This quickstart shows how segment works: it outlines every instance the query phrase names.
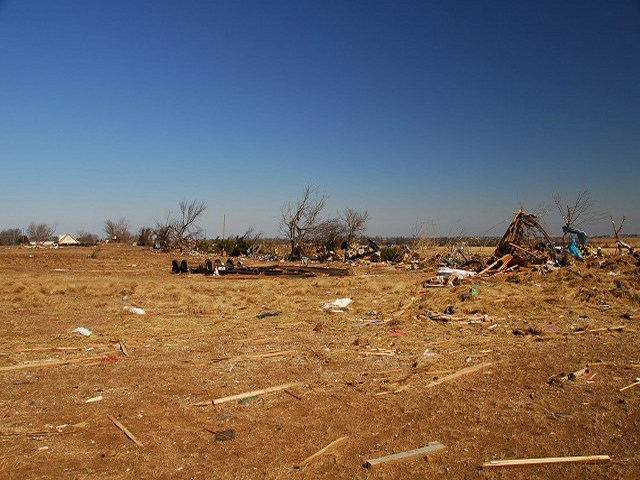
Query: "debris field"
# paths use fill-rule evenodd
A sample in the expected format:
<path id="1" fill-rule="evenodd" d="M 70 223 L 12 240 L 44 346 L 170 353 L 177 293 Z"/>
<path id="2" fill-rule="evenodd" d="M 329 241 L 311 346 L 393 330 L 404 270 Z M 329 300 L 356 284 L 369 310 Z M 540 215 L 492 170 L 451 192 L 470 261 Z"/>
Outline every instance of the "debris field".
<path id="1" fill-rule="evenodd" d="M 247 260 L 235 275 L 172 274 L 172 254 L 123 245 L 50 249 L 1 248 L 0 317 L 0 477 L 14 479 L 67 478 L 390 479 L 400 478 L 635 479 L 640 471 L 640 337 L 637 324 L 640 317 L 640 267 L 635 256 L 616 254 L 615 240 L 603 255 L 551 270 L 503 267 L 438 285 L 429 281 L 439 265 L 426 262 L 419 267 L 360 261 L 342 275 L 296 270 L 300 266 L 282 264 L 276 271 L 306 273 L 300 275 L 260 274 L 263 266 Z M 501 256 L 519 254 L 517 237 L 505 240 L 515 251 L 499 252 Z M 207 265 L 205 256 L 188 258 L 190 265 Z"/>

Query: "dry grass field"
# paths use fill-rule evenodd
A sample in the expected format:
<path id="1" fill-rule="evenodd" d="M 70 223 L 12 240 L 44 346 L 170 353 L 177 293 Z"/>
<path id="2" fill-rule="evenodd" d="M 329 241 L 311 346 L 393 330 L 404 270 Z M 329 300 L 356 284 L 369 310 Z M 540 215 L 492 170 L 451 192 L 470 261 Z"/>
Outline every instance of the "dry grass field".
<path id="1" fill-rule="evenodd" d="M 571 479 L 638 479 L 640 470 L 640 386 L 620 390 L 640 377 L 640 337 L 636 323 L 640 317 L 640 270 L 634 258 L 609 255 L 545 274 L 529 271 L 468 280 L 456 287 L 425 288 L 421 285 L 435 273 L 435 264 L 416 271 L 382 264 L 356 266 L 353 276 L 305 278 L 171 275 L 171 255 L 128 246 L 108 245 L 99 248 L 33 249 L 0 247 L 0 478 L 15 479 L 221 478 L 226 479 L 404 478 Z M 609 454 L 610 462 L 480 469 L 489 460 Z M 433 454 L 365 468 L 365 460 L 423 447 L 436 440 L 447 448 Z M 295 382 L 283 390 L 213 405 L 210 400 Z M 322 304 L 345 296 L 354 300 L 345 313 L 325 313 Z M 422 315 L 428 310 L 440 313 L 451 304 L 455 318 L 445 323 Z M 343 436 L 339 444 L 301 465 L 303 460 Z M 107 415 L 126 426 L 141 445 L 128 438 Z M 94 332 L 89 338 L 72 331 L 83 326 Z M 142 307 L 146 315 L 129 313 L 124 306 Z M 257 319 L 260 313 L 277 311 L 282 314 Z M 128 357 L 118 346 L 124 342 Z"/>

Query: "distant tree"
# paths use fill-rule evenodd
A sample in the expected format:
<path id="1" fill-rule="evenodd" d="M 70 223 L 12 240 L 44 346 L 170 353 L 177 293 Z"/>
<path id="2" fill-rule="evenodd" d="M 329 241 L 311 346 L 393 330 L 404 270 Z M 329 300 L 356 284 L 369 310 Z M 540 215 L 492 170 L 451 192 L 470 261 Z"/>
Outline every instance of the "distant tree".
<path id="1" fill-rule="evenodd" d="M 203 229 L 197 224 L 197 222 L 206 210 L 207 206 L 203 201 L 194 200 L 190 202 L 182 201 L 179 203 L 180 215 L 176 217 L 172 223 L 176 243 L 181 244 L 188 240 L 200 238 Z"/>
<path id="2" fill-rule="evenodd" d="M 22 236 L 22 232 L 18 227 L 13 229 L 7 229 L 0 231 L 0 245 L 15 245 L 19 244 L 20 237 Z"/>
<path id="3" fill-rule="evenodd" d="M 107 219 L 104 224 L 104 230 L 106 235 L 108 239 L 117 242 L 128 242 L 132 236 L 130 230 L 130 225 L 127 219 L 122 216 L 119 220 L 115 221 Z"/>
<path id="4" fill-rule="evenodd" d="M 171 213 L 168 213 L 164 221 L 156 221 L 154 232 L 154 246 L 165 250 L 175 248 L 183 248 L 187 247 L 202 236 L 202 229 L 197 223 L 204 213 L 207 207 L 206 203 L 196 200 L 190 202 L 182 201 L 179 204 L 180 214 L 174 217 Z"/>
<path id="5" fill-rule="evenodd" d="M 361 233 L 366 229 L 366 225 L 369 217 L 367 210 L 359 211 L 349 208 L 347 208 L 340 213 L 340 218 L 346 238 L 347 245 L 350 245 L 357 235 Z"/>
<path id="6" fill-rule="evenodd" d="M 280 226 L 280 230 L 288 240 L 291 250 L 289 258 L 293 260 L 297 260 L 301 259 L 305 252 L 305 242 L 310 235 L 318 226 L 321 222 L 320 216 L 326 202 L 326 197 L 323 195 L 318 195 L 316 189 L 307 184 L 304 190 L 301 198 L 294 202 L 288 202 L 281 207 Z"/>
<path id="7" fill-rule="evenodd" d="M 152 246 L 154 241 L 153 237 L 154 235 L 154 230 L 150 227 L 141 227 L 138 233 L 138 240 L 137 242 L 138 246 Z"/>
<path id="8" fill-rule="evenodd" d="M 37 244 L 41 244 L 45 241 L 52 237 L 55 232 L 55 227 L 45 223 L 39 223 L 31 222 L 27 228 L 27 236 L 33 241 Z"/>
<path id="9" fill-rule="evenodd" d="M 87 231 L 83 230 L 79 230 L 76 235 L 76 238 L 80 243 L 85 244 L 96 244 L 99 239 L 98 235 L 96 235 Z"/>
<path id="10" fill-rule="evenodd" d="M 345 226 L 339 218 L 329 218 L 318 222 L 316 226 L 308 232 L 308 240 L 318 248 L 324 250 L 324 254 L 337 249 L 340 244 L 341 240 L 345 235 Z"/>

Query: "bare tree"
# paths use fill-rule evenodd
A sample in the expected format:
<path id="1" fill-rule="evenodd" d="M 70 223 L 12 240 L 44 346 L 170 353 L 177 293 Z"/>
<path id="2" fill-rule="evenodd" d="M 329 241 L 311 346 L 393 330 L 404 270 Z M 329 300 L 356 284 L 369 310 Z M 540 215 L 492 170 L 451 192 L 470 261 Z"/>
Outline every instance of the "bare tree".
<path id="1" fill-rule="evenodd" d="M 80 243 L 85 244 L 93 244 L 97 243 L 98 239 L 99 239 L 98 236 L 88 231 L 84 230 L 79 230 L 76 235 L 76 238 Z"/>
<path id="2" fill-rule="evenodd" d="M 304 188 L 302 197 L 293 203 L 289 202 L 281 207 L 280 228 L 281 232 L 285 235 L 291 246 L 290 259 L 295 260 L 301 259 L 305 252 L 305 243 L 308 237 L 318 226 L 321 223 L 320 216 L 326 202 L 326 197 L 323 195 L 318 195 L 317 190 L 309 185 Z"/>
<path id="3" fill-rule="evenodd" d="M 339 216 L 344 228 L 344 233 L 346 236 L 347 247 L 349 246 L 355 237 L 366 229 L 366 225 L 369 217 L 367 210 L 359 211 L 349 208 L 347 208 L 341 212 Z"/>
<path id="4" fill-rule="evenodd" d="M 153 232 L 154 236 L 154 247 L 167 250 L 177 247 L 181 249 L 187 247 L 191 240 L 199 238 L 202 233 L 202 229 L 197 223 L 202 216 L 207 207 L 206 203 L 196 200 L 190 202 L 182 201 L 179 204 L 180 214 L 174 217 L 170 211 L 163 221 L 156 221 Z"/>
<path id="5" fill-rule="evenodd" d="M 203 201 L 194 200 L 190 202 L 183 201 L 179 202 L 180 216 L 176 217 L 171 224 L 175 235 L 175 239 L 177 243 L 183 243 L 188 240 L 197 238 L 201 235 L 202 230 L 196 223 L 208 206 Z"/>
<path id="6" fill-rule="evenodd" d="M 153 245 L 153 234 L 154 232 L 152 228 L 148 227 L 140 227 L 138 234 L 138 238 L 137 242 L 138 246 L 148 247 Z"/>
<path id="7" fill-rule="evenodd" d="M 48 239 L 54 235 L 55 231 L 55 227 L 45 223 L 39 223 L 31 222 L 27 228 L 27 234 L 29 238 L 37 244 L 41 244 Z"/>
<path id="8" fill-rule="evenodd" d="M 19 244 L 20 238 L 22 235 L 20 228 L 14 228 L 12 229 L 5 229 L 0 232 L 0 245 L 15 245 Z"/>
<path id="9" fill-rule="evenodd" d="M 108 238 L 109 239 L 116 242 L 128 242 L 131 238 L 130 225 L 127 219 L 122 216 L 119 220 L 115 221 L 107 219 L 104 224 L 104 230 Z"/>
<path id="10" fill-rule="evenodd" d="M 584 190 L 579 192 L 573 204 L 564 206 L 561 197 L 559 193 L 554 193 L 553 198 L 554 202 L 558 209 L 566 226 L 577 226 L 594 223 L 603 219 L 603 215 L 595 211 L 595 203 L 592 199 L 589 190 Z"/>
<path id="11" fill-rule="evenodd" d="M 343 222 L 338 218 L 329 218 L 318 222 L 318 223 L 314 228 L 310 230 L 308 236 L 309 242 L 315 245 L 320 250 L 323 257 L 326 257 L 329 252 L 336 250 L 339 245 L 341 238 L 344 238 L 345 232 L 345 228 Z"/>

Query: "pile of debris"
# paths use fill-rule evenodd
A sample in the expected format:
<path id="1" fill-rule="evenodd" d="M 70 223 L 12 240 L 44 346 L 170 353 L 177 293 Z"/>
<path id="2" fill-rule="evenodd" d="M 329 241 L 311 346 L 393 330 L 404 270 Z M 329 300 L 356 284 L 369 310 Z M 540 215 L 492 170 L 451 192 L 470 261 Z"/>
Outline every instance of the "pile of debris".
<path id="1" fill-rule="evenodd" d="M 177 259 L 172 260 L 172 266 L 171 273 L 178 274 L 201 274 L 214 276 L 231 275 L 263 275 L 267 276 L 282 275 L 298 277 L 314 277 L 319 275 L 336 276 L 347 276 L 352 274 L 351 268 L 346 268 L 294 265 L 245 266 L 240 259 L 235 262 L 230 258 L 224 263 L 219 259 L 212 260 L 208 258 L 204 263 L 190 268 L 185 258 L 180 263 Z"/>

